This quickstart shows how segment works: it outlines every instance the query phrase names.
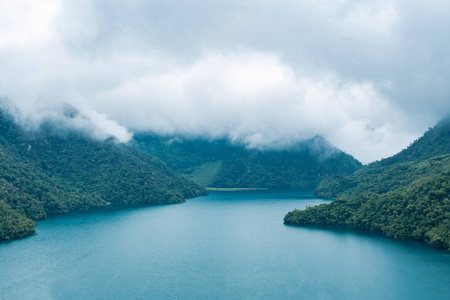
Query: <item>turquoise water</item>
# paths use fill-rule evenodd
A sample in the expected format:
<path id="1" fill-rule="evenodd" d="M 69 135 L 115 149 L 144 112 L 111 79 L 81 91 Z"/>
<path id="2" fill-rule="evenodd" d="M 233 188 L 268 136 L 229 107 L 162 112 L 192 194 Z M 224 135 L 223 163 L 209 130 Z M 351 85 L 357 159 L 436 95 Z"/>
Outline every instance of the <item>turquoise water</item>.
<path id="1" fill-rule="evenodd" d="M 307 205 L 315 205 L 326 201 L 312 198 L 311 191 L 248 191 L 244 192 L 214 192 L 207 196 L 189 200 L 182 204 L 120 210 L 109 209 L 80 212 L 39 221 L 38 234 L 22 240 L 0 244 L 0 299 L 450 299 L 450 257 L 449 252 L 431 248 L 419 242 L 396 241 L 379 235 L 350 230 L 290 227 L 282 224 L 283 215 L 294 208 L 302 209 Z"/>

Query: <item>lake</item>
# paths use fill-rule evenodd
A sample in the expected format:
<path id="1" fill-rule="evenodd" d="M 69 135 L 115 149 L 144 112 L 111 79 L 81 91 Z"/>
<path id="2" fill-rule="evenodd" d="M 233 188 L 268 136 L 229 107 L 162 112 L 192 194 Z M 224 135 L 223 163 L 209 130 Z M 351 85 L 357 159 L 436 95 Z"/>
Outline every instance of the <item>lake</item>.
<path id="1" fill-rule="evenodd" d="M 308 205 L 315 205 L 328 201 L 312 198 L 312 191 L 256 191 L 212 192 L 207 196 L 191 199 L 181 204 L 120 210 L 111 208 L 77 212 L 40 221 L 36 235 L 22 240 L 0 243 L 0 299 L 435 299 L 450 299 L 450 252 L 432 248 L 421 242 L 393 240 L 380 235 L 361 231 L 307 227 L 292 227 L 283 225 L 283 216 L 294 208 L 302 209 Z"/>

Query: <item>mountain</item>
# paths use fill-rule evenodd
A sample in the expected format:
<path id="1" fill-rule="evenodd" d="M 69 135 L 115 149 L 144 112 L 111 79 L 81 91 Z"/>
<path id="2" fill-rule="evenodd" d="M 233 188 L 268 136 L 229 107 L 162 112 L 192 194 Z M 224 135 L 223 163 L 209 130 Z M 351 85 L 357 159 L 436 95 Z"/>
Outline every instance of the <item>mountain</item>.
<path id="1" fill-rule="evenodd" d="M 351 156 L 333 147 L 320 137 L 315 138 L 295 145 L 286 150 L 266 150 L 248 149 L 243 145 L 233 144 L 226 140 L 218 140 L 184 139 L 177 137 L 167 137 L 146 133 L 137 133 L 134 138 L 133 144 L 136 148 L 159 158 L 167 164 L 171 169 L 189 179 L 203 186 L 219 188 L 309 188 L 314 187 L 323 179 L 331 175 L 351 173 L 362 165 Z"/>
<path id="2" fill-rule="evenodd" d="M 64 213 L 77 209 L 100 207 L 112 204 L 135 205 L 147 205 L 177 203 L 185 201 L 184 199 L 206 194 L 206 190 L 196 184 L 176 175 L 158 159 L 111 139 L 104 141 L 97 141 L 74 131 L 63 132 L 50 123 L 45 125 L 37 132 L 26 132 L 14 123 L 10 116 L 0 111 L 0 240 L 19 238 L 32 234 L 36 225 L 34 221 L 52 215 Z"/>
<path id="3" fill-rule="evenodd" d="M 428 131 L 406 149 L 394 156 L 365 166 L 350 175 L 336 176 L 325 179 L 317 188 L 315 193 L 316 197 L 338 199 L 328 204 L 308 208 L 302 211 L 295 210 L 287 214 L 284 220 L 286 224 L 296 225 L 313 224 L 326 224 L 343 225 L 355 228 L 379 231 L 393 238 L 423 240 L 434 246 L 449 249 L 450 243 L 450 118 L 447 118 Z"/>

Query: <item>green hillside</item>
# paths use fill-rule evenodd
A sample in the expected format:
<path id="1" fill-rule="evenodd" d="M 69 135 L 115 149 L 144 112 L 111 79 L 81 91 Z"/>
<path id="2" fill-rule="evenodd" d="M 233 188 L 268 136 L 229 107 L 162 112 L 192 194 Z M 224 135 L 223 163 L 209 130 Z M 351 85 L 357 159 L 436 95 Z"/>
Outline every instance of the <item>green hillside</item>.
<path id="1" fill-rule="evenodd" d="M 319 137 L 310 140 L 296 145 L 287 150 L 270 150 L 262 151 L 254 149 L 248 149 L 242 145 L 233 144 L 225 140 L 216 140 L 212 141 L 197 139 L 185 139 L 170 137 L 165 137 L 149 134 L 141 133 L 135 135 L 133 145 L 139 149 L 159 158 L 167 164 L 173 170 L 187 178 L 203 186 L 219 188 L 298 188 L 315 187 L 323 179 L 331 175 L 352 173 L 362 165 L 351 156 L 333 147 Z"/>
<path id="2" fill-rule="evenodd" d="M 394 156 L 363 167 L 350 175 L 336 176 L 326 179 L 316 188 L 315 196 L 325 198 L 338 199 L 328 204 L 308 208 L 302 211 L 296 210 L 287 214 L 284 219 L 286 224 L 298 225 L 309 224 L 328 224 L 345 225 L 355 228 L 379 231 L 393 238 L 424 240 L 435 246 L 445 248 L 450 248 L 450 119 L 446 119 L 427 132 L 406 149 Z"/>
<path id="3" fill-rule="evenodd" d="M 105 206 L 111 204 L 135 205 L 140 204 L 151 205 L 183 202 L 185 198 L 195 197 L 206 193 L 205 189 L 196 184 L 176 175 L 157 159 L 111 139 L 104 142 L 96 141 L 75 132 L 54 133 L 54 125 L 48 124 L 38 132 L 25 132 L 15 124 L 9 116 L 0 112 L 0 240 L 22 237 L 32 234 L 36 225 L 33 220 L 41 219 L 51 215 L 65 213 L 71 210 Z"/>

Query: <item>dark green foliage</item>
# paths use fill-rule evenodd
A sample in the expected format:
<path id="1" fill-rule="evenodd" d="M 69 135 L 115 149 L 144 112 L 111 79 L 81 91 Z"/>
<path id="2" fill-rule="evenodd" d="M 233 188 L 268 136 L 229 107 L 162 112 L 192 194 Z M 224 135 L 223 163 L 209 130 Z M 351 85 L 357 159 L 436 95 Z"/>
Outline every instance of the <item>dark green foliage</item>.
<path id="1" fill-rule="evenodd" d="M 450 248 L 450 202 L 449 198 L 450 192 L 450 173 L 445 173 L 430 178 L 409 188 L 405 188 L 382 194 L 359 195 L 348 199 L 341 198 L 328 204 L 324 204 L 314 207 L 310 207 L 303 211 L 297 210 L 288 213 L 284 219 L 284 223 L 293 225 L 316 224 L 345 225 L 354 228 L 384 232 L 387 236 L 399 239 L 413 239 L 424 240 L 435 246 L 445 248 Z"/>
<path id="2" fill-rule="evenodd" d="M 137 134 L 135 137 L 134 146 L 161 159 L 172 169 L 189 179 L 208 187 L 233 188 L 280 188 L 315 187 L 322 179 L 331 175 L 351 173 L 361 166 L 359 162 L 349 155 L 334 148 L 319 137 L 295 146 L 288 150 L 278 151 L 261 151 L 253 149 L 247 149 L 243 146 L 232 144 L 224 140 L 209 141 L 203 140 L 184 140 L 177 138 L 170 138 L 146 134 Z"/>
<path id="3" fill-rule="evenodd" d="M 47 124 L 40 132 L 25 133 L 6 115 L 0 112 L 0 202 L 4 204 L 0 221 L 9 230 L 3 229 L 5 234 L 0 235 L 0 239 L 19 237 L 34 232 L 26 229 L 35 223 L 28 219 L 34 220 L 44 218 L 48 215 L 65 213 L 71 210 L 105 206 L 111 204 L 163 204 L 183 202 L 185 198 L 195 197 L 206 193 L 205 189 L 173 173 L 159 160 L 113 140 L 102 142 L 93 140 L 73 132 L 67 132 L 63 135 L 53 133 L 55 126 Z M 9 229 L 16 230 L 15 234 L 10 233 Z"/>
<path id="4" fill-rule="evenodd" d="M 0 201 L 0 240 L 8 240 L 12 239 L 25 237 L 35 233 L 34 227 L 36 226 L 36 223 L 17 212 L 13 210 L 7 205 L 2 201 Z"/>
<path id="5" fill-rule="evenodd" d="M 314 193 L 316 197 L 333 199 L 342 196 L 349 196 L 361 193 L 382 193 L 406 186 L 417 180 L 443 172 L 450 171 L 450 117 L 437 125 L 431 130 L 427 132 L 406 149 L 397 154 L 392 157 L 367 165 L 350 175 L 342 176 L 333 176 L 321 182 Z"/>
<path id="6" fill-rule="evenodd" d="M 423 240 L 434 246 L 449 249 L 450 244 L 450 122 L 448 119 L 440 123 L 409 147 L 395 156 L 366 166 L 349 175 L 332 177 L 324 180 L 316 190 L 316 197 L 339 198 L 329 204 L 308 208 L 302 211 L 296 210 L 287 214 L 285 218 L 285 223 L 294 225 L 315 224 L 325 224 L 344 225 L 355 228 L 379 231 L 391 237 L 401 239 L 414 239 Z"/>
<path id="7" fill-rule="evenodd" d="M 446 154 L 430 158 L 423 161 L 417 161 L 401 162 L 387 165 L 371 164 L 356 171 L 354 174 L 342 176 L 334 176 L 326 179 L 317 186 L 315 193 L 316 197 L 331 199 L 342 197 L 349 197 L 363 193 L 368 194 L 373 193 L 380 194 L 407 186 L 413 183 L 446 171 L 450 171 L 450 154 Z"/>

